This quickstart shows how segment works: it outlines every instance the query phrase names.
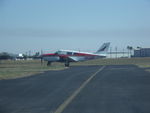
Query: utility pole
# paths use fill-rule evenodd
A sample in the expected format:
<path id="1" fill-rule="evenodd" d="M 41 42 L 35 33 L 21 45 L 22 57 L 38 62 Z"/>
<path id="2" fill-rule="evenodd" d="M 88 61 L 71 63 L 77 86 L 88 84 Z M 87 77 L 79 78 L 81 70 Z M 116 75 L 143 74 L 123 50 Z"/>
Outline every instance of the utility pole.
<path id="1" fill-rule="evenodd" d="M 29 52 L 25 52 L 26 57 L 27 55 L 27 53 Z"/>
<path id="2" fill-rule="evenodd" d="M 124 56 L 124 52 L 125 52 L 123 47 L 123 58 Z"/>
<path id="3" fill-rule="evenodd" d="M 110 58 L 112 58 L 112 47 L 110 47 Z"/>
<path id="4" fill-rule="evenodd" d="M 31 50 L 29 50 L 29 58 L 31 55 Z"/>
<path id="5" fill-rule="evenodd" d="M 117 57 L 117 47 L 115 47 L 116 55 L 116 59 Z"/>
<path id="6" fill-rule="evenodd" d="M 41 48 L 41 56 L 43 54 L 43 50 Z"/>

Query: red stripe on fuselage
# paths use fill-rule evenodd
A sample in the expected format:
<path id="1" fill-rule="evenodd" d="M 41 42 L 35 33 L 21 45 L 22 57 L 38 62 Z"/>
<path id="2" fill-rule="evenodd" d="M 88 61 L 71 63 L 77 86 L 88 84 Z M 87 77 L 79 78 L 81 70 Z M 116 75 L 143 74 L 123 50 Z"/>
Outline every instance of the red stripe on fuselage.
<path id="1" fill-rule="evenodd" d="M 46 56 L 44 57 L 49 56 L 58 56 L 66 58 L 66 57 L 71 56 L 99 56 L 97 55 L 92 54 L 80 53 L 74 53 L 73 55 L 69 55 L 59 54 L 51 53 L 47 53 L 49 54 L 44 54 L 42 55 L 43 57 Z"/>
<path id="2" fill-rule="evenodd" d="M 50 53 L 46 54 L 41 55 L 43 56 L 55 56 L 57 54 L 53 53 Z"/>
<path id="3" fill-rule="evenodd" d="M 81 53 L 77 53 L 74 55 L 72 56 L 96 56 L 98 55 L 91 54 Z"/>
<path id="4" fill-rule="evenodd" d="M 41 56 L 45 57 L 58 56 L 62 58 L 66 58 L 70 55 L 61 55 L 53 53 L 47 53 L 49 54 L 44 54 Z"/>

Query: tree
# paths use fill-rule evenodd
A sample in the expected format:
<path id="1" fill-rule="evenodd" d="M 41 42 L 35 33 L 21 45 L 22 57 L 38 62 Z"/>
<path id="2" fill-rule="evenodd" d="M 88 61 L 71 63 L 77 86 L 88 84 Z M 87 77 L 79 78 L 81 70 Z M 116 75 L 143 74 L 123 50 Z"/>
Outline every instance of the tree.
<path id="1" fill-rule="evenodd" d="M 131 58 L 133 47 L 131 46 L 127 46 L 128 54 Z"/>
<path id="2" fill-rule="evenodd" d="M 12 58 L 7 52 L 4 52 L 0 53 L 0 59 L 11 59 Z"/>
<path id="3" fill-rule="evenodd" d="M 26 54 L 23 54 L 23 58 L 26 60 L 28 57 Z"/>
<path id="4" fill-rule="evenodd" d="M 36 52 L 35 55 L 31 56 L 35 59 L 39 59 L 40 57 L 40 52 Z"/>
<path id="5" fill-rule="evenodd" d="M 137 46 L 137 49 L 141 49 L 142 47 Z"/>

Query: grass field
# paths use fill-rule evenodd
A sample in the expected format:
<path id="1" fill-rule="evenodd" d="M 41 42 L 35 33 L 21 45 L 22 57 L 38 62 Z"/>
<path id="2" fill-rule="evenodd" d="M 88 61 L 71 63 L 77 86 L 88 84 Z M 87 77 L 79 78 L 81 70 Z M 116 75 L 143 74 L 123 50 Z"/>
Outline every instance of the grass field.
<path id="1" fill-rule="evenodd" d="M 36 73 L 41 73 L 45 71 L 52 70 L 59 70 L 66 69 L 63 63 L 52 63 L 52 66 L 47 67 L 46 62 L 43 63 L 43 65 L 41 65 L 40 60 L 36 60 L 18 61 L 13 61 L 10 60 L 6 61 L 0 61 L 0 79 L 9 79 L 23 77 L 38 74 Z M 83 62 L 71 63 L 71 66 L 91 65 L 125 65 L 130 64 L 139 66 L 141 68 L 146 68 L 146 71 L 150 71 L 150 58 L 122 58 L 120 59 L 99 59 L 87 61 Z"/>
<path id="2" fill-rule="evenodd" d="M 41 66 L 41 64 L 40 60 L 32 60 L 24 61 L 26 60 L 16 61 L 8 60 L 4 61 L 5 60 L 1 61 L 0 62 L 0 79 L 9 79 L 22 77 L 27 76 L 33 75 L 39 73 L 41 73 L 45 71 L 52 70 L 61 70 L 66 68 L 62 65 L 64 64 L 58 63 L 53 63 L 53 65 L 49 67 L 48 68 L 45 61 Z"/>
<path id="3" fill-rule="evenodd" d="M 74 63 L 71 64 L 75 66 L 82 65 L 135 65 L 141 68 L 144 68 L 145 70 L 150 72 L 150 58 L 120 58 L 116 59 L 98 59 L 89 61 Z"/>
<path id="4" fill-rule="evenodd" d="M 73 65 L 124 65 L 131 64 L 136 65 L 142 67 L 150 67 L 150 58 L 120 58 L 116 59 L 99 59 L 87 61 L 83 62 L 73 63 Z"/>

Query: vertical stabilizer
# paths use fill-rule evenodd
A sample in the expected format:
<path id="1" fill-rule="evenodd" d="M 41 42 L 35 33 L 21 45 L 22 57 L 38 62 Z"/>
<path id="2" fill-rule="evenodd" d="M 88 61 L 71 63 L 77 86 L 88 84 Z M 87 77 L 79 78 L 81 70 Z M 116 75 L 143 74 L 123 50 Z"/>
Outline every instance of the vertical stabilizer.
<path id="1" fill-rule="evenodd" d="M 106 42 L 108 43 L 104 43 L 96 52 L 96 54 L 106 54 L 108 51 L 110 44 L 110 42 Z"/>

